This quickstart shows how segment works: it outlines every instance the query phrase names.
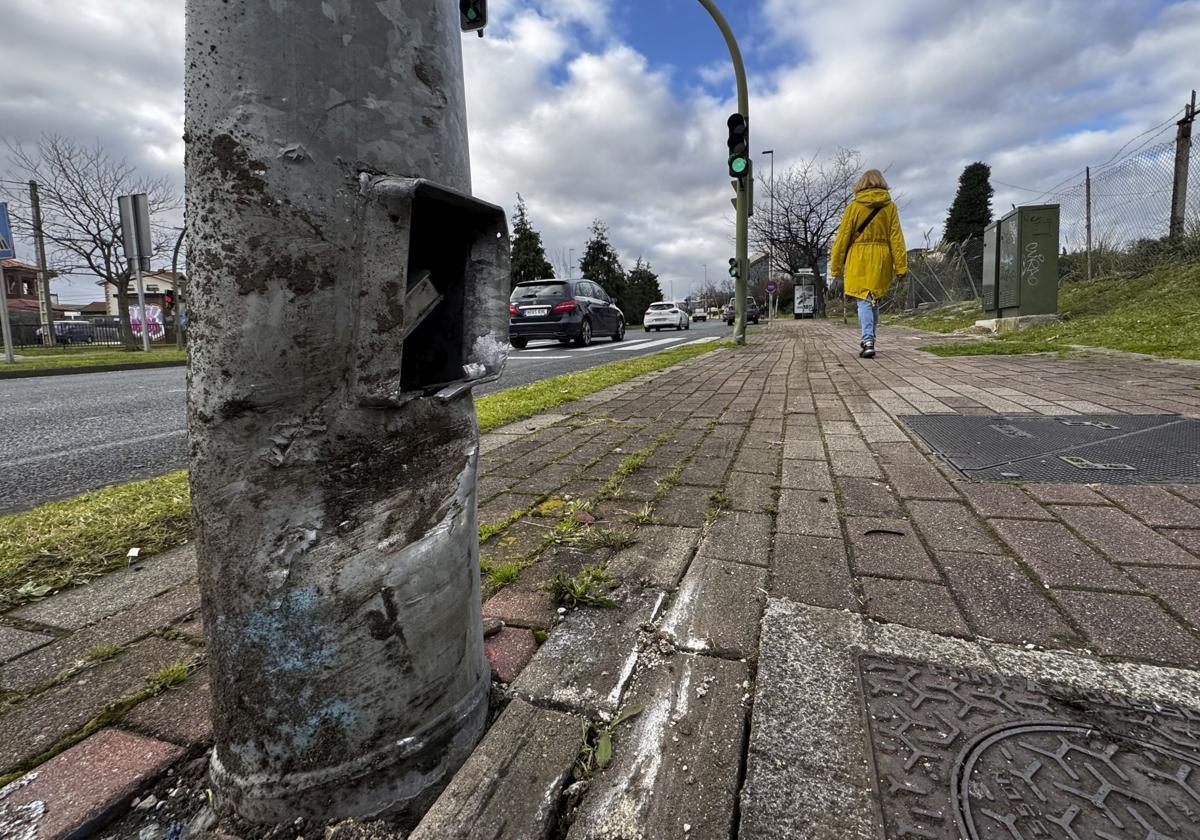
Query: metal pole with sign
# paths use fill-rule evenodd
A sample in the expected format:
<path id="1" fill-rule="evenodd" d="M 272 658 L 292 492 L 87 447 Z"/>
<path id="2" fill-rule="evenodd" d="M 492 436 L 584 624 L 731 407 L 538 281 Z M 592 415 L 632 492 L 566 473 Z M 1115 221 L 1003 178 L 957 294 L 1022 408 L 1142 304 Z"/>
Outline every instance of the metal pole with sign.
<path id="1" fill-rule="evenodd" d="M 143 270 L 148 270 L 150 254 L 152 250 L 147 196 L 143 193 L 118 197 L 124 251 L 127 263 L 134 272 L 141 324 L 143 349 L 146 353 L 150 351 L 150 327 L 146 307 L 142 276 Z"/>
<path id="2" fill-rule="evenodd" d="M 0 201 L 0 324 L 3 336 L 5 361 L 10 364 L 15 362 L 11 329 L 9 318 L 6 281 L 4 277 L 3 264 L 3 259 L 15 259 L 15 249 L 8 215 L 7 204 Z"/>

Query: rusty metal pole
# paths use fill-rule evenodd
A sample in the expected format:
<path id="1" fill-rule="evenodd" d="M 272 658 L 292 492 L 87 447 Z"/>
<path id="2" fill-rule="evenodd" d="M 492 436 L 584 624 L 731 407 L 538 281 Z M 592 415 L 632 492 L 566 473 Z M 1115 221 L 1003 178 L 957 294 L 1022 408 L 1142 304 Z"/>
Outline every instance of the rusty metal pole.
<path id="1" fill-rule="evenodd" d="M 456 232 L 472 199 L 404 180 L 419 176 L 465 195 L 471 189 L 460 36 L 454 3 L 417 0 L 282 2 L 255 0 L 187 0 L 186 102 L 189 347 L 188 417 L 191 484 L 206 633 L 210 641 L 215 748 L 210 774 L 220 801 L 256 823 L 420 813 L 469 753 L 484 729 L 491 675 L 482 648 L 475 490 L 479 436 L 469 387 L 440 387 L 435 380 L 492 372 L 507 341 L 507 233 L 502 223 L 471 245 L 439 244 L 418 260 L 417 248 Z M 431 217 L 414 202 L 424 189 L 443 210 Z M 502 332 L 475 331 L 477 364 L 470 364 L 472 328 L 486 321 Z"/>
<path id="2" fill-rule="evenodd" d="M 1177 125 L 1176 151 L 1171 208 L 1169 222 L 1169 237 L 1174 243 L 1182 238 L 1185 228 L 1188 182 L 1192 141 L 1192 131 L 1197 112 L 1196 105 L 1196 91 L 1192 90 L 1191 102 L 1186 105 L 1184 115 Z"/>

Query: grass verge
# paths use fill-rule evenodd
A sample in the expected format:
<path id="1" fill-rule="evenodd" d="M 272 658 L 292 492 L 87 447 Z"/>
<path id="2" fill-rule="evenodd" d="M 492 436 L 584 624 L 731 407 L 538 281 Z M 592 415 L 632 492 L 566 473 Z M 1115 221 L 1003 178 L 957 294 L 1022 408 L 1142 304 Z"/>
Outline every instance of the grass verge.
<path id="1" fill-rule="evenodd" d="M 986 341 L 924 347 L 927 351 L 941 356 L 1002 355 L 1069 350 L 1073 344 L 1147 354 L 1167 358 L 1200 359 L 1200 345 L 1194 337 L 1200 322 L 1200 263 L 1188 265 L 1167 265 L 1135 278 L 1100 278 L 1066 284 L 1060 291 L 1060 309 L 1066 320 L 1060 323 L 1034 327 Z"/>
<path id="2" fill-rule="evenodd" d="M 156 478 L 118 485 L 0 517 L 0 612 L 100 575 L 126 564 L 128 549 L 136 547 L 147 556 L 186 542 L 191 536 L 190 501 L 185 470 Z M 728 345 L 726 341 L 676 347 L 659 353 L 605 365 L 481 397 L 476 401 L 482 431 L 493 429 L 650 372 L 656 371 Z M 512 523 L 481 527 L 481 541 L 486 541 Z M 64 355 L 69 351 L 48 349 L 42 353 Z M 168 351 L 154 353 L 156 359 Z"/>
<path id="3" fill-rule="evenodd" d="M 191 536 L 190 505 L 185 471 L 179 471 L 157 478 L 109 487 L 65 500 L 45 504 L 20 513 L 0 516 L 0 610 L 11 608 L 64 587 L 80 583 L 126 564 L 128 549 L 136 547 L 146 556 L 185 542 Z"/>
<path id="4" fill-rule="evenodd" d="M 641 375 L 663 369 L 722 347 L 730 346 L 729 342 L 714 342 L 682 346 L 628 360 L 610 363 L 495 393 L 477 399 L 476 403 L 481 431 L 486 432 L 579 399 Z"/>
<path id="5" fill-rule="evenodd" d="M 25 349 L 18 351 L 19 360 L 11 364 L 0 364 L 0 372 L 100 366 L 105 365 L 147 364 L 180 361 L 186 361 L 187 352 L 173 347 L 155 348 L 148 354 L 138 351 L 129 351 L 119 348 L 89 349 L 59 348 L 47 348 Z"/>
<path id="6" fill-rule="evenodd" d="M 981 309 L 981 300 L 977 300 L 946 304 L 932 309 L 922 310 L 912 313 L 882 316 L 883 324 L 907 327 L 938 333 L 949 333 L 972 326 L 984 316 Z"/>

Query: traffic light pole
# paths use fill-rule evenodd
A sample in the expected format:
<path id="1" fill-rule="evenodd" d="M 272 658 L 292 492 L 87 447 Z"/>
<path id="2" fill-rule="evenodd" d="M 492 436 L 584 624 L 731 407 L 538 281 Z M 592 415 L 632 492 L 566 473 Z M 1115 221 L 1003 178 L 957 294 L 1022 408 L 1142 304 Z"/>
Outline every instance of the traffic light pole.
<path id="1" fill-rule="evenodd" d="M 734 344 L 746 344 L 746 313 L 747 281 L 749 265 L 748 256 L 748 221 L 750 210 L 751 183 L 753 176 L 752 169 L 747 177 L 738 181 L 736 197 L 736 256 L 738 267 L 738 275 L 735 280 L 735 306 L 736 318 L 734 332 Z M 707 10 L 725 38 L 733 62 L 736 80 L 738 101 L 738 112 L 749 121 L 748 87 L 744 64 L 740 50 L 731 28 L 723 15 L 712 0 L 699 0 L 700 4 Z"/>

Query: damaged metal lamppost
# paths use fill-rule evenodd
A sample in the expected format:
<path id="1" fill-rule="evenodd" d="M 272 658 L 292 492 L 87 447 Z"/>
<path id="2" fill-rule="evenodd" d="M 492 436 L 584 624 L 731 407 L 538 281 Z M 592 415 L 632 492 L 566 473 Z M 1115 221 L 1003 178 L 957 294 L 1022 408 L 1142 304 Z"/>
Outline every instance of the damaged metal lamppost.
<path id="1" fill-rule="evenodd" d="M 490 681 L 482 646 L 475 491 L 479 435 L 470 388 L 499 375 L 507 344 L 508 238 L 503 210 L 471 199 L 459 26 L 453 3 L 410 0 L 299 2 L 280 0 L 187 0 L 187 161 L 190 347 L 188 402 L 191 483 L 206 632 L 209 636 L 215 741 L 211 775 L 218 796 L 246 819 L 263 822 L 419 813 L 483 734 Z"/>

